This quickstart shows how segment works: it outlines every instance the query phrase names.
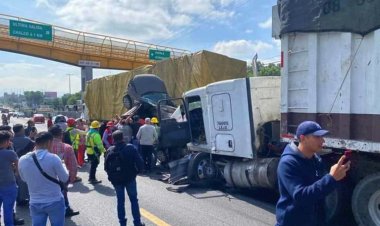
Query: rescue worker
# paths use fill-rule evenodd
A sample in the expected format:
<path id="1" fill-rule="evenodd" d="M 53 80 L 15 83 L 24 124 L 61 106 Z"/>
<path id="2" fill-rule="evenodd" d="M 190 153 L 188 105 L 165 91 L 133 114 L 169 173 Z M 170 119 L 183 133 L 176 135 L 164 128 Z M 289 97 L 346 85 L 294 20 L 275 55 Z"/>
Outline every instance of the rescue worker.
<path id="1" fill-rule="evenodd" d="M 101 183 L 101 181 L 96 179 L 95 174 L 96 174 L 96 170 L 99 164 L 99 159 L 102 153 L 106 152 L 105 151 L 100 134 L 99 133 L 100 123 L 96 120 L 91 123 L 90 128 L 86 136 L 86 150 L 88 157 L 89 160 L 91 164 L 89 175 L 89 182 L 92 184 L 96 184 Z"/>
<path id="2" fill-rule="evenodd" d="M 67 121 L 67 128 L 64 134 L 63 138 L 63 142 L 67 144 L 71 145 L 75 153 L 75 156 L 78 162 L 78 152 L 80 141 L 80 136 L 86 136 L 86 132 L 84 131 L 82 131 L 76 128 L 76 120 L 73 118 L 69 118 Z"/>
<path id="3" fill-rule="evenodd" d="M 85 158 L 86 142 L 86 133 L 84 135 L 80 135 L 78 151 L 78 162 L 79 166 L 83 166 L 85 162 Z M 80 130 L 85 132 L 87 131 L 87 126 L 86 126 L 84 121 L 82 118 L 78 118 L 77 120 L 76 118 L 76 128 Z"/>
<path id="4" fill-rule="evenodd" d="M 151 120 L 152 125 L 154 126 L 157 134 L 157 138 L 158 136 L 159 138 L 160 128 L 158 125 L 159 121 L 158 121 L 157 117 L 152 117 Z"/>

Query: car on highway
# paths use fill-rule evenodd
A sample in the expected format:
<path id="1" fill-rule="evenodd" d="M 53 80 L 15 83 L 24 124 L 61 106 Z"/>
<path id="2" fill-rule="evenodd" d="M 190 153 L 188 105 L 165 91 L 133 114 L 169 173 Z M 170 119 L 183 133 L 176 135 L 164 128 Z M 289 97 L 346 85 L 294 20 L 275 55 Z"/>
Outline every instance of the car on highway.
<path id="1" fill-rule="evenodd" d="M 17 117 L 17 118 L 21 117 L 25 117 L 25 113 L 21 112 L 15 112 L 13 115 L 13 117 Z"/>
<path id="2" fill-rule="evenodd" d="M 43 114 L 34 114 L 33 117 L 33 122 L 36 123 L 45 123 L 45 118 Z"/>

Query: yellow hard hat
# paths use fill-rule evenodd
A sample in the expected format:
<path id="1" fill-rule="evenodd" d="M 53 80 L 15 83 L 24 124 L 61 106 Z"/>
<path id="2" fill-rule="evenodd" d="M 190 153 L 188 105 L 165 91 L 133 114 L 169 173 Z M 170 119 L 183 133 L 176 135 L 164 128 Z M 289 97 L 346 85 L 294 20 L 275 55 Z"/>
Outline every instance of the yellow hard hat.
<path id="1" fill-rule="evenodd" d="M 90 127 L 91 128 L 95 129 L 100 128 L 100 123 L 99 122 L 95 120 L 96 121 L 92 121 Z"/>
<path id="2" fill-rule="evenodd" d="M 158 120 L 157 117 L 152 117 L 151 122 L 152 123 L 158 124 Z"/>

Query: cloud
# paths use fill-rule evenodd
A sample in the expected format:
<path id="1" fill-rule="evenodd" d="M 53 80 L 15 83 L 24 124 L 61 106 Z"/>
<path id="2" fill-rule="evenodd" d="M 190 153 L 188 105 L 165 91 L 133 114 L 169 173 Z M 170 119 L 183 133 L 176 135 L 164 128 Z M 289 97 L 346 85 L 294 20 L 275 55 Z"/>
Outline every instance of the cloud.
<path id="1" fill-rule="evenodd" d="M 274 43 L 278 50 L 281 50 L 281 40 L 277 39 L 272 39 L 273 44 Z"/>
<path id="2" fill-rule="evenodd" d="M 190 5 L 187 0 L 162 0 L 158 1 L 144 0 L 104 0 L 100 1 L 96 0 L 69 0 L 65 2 L 54 0 L 36 0 L 37 7 L 45 7 L 52 10 L 54 14 L 58 17 L 59 22 L 70 28 L 89 32 L 100 33 L 141 41 L 163 40 L 172 38 L 179 30 L 191 27 L 199 20 L 224 22 L 221 19 L 231 18 L 236 14 L 228 7 L 241 0 L 193 0 Z"/>
<path id="3" fill-rule="evenodd" d="M 216 43 L 213 48 L 213 51 L 222 54 L 235 58 L 243 60 L 250 60 L 254 55 L 257 52 L 260 57 L 260 54 L 273 49 L 274 47 L 272 44 L 261 41 L 241 40 L 232 40 L 228 41 L 221 41 Z"/>
<path id="4" fill-rule="evenodd" d="M 258 24 L 260 28 L 267 29 L 272 27 L 272 17 L 269 17 L 266 21 L 262 22 L 261 22 Z"/>
<path id="5" fill-rule="evenodd" d="M 251 29 L 247 29 L 246 28 L 245 33 L 249 34 L 253 33 L 253 30 Z"/>

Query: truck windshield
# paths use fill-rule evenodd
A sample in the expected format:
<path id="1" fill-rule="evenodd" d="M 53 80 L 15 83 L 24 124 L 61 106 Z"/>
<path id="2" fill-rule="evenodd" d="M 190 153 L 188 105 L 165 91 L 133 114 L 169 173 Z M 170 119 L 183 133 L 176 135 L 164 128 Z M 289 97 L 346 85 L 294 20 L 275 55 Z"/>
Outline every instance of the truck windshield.
<path id="1" fill-rule="evenodd" d="M 167 93 L 159 93 L 155 92 L 153 93 L 149 93 L 142 95 L 141 99 L 142 99 L 146 102 L 152 105 L 156 106 L 157 104 L 160 100 L 169 99 L 169 97 Z"/>

